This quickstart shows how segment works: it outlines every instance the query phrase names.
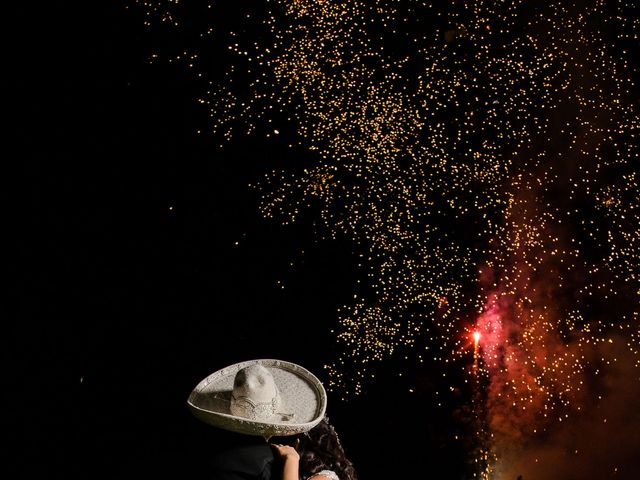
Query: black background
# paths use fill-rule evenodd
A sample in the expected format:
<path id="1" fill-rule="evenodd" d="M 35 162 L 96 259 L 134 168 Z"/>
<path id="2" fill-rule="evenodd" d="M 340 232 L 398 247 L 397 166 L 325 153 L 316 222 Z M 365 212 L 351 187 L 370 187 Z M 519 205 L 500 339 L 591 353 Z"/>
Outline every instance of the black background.
<path id="1" fill-rule="evenodd" d="M 11 285 L 3 361 L 9 373 L 5 393 L 4 423 L 10 436 L 9 478 L 147 478 L 166 474 L 179 479 L 185 462 L 192 462 L 202 433 L 185 406 L 188 393 L 207 374 L 232 363 L 253 358 L 280 358 L 302 364 L 327 382 L 324 366 L 336 353 L 330 329 L 335 326 L 337 309 L 351 299 L 358 268 L 349 242 L 322 240 L 310 218 L 288 228 L 264 219 L 257 208 L 259 198 L 248 186 L 271 168 L 278 147 L 271 144 L 234 143 L 220 151 L 212 138 L 195 133 L 208 120 L 193 100 L 192 83 L 178 68 L 148 65 L 149 39 L 137 16 L 122 2 L 53 2 L 11 4 L 5 21 L 13 36 L 5 59 L 10 127 L 5 159 L 7 188 L 7 272 Z M 328 412 L 363 480 L 379 478 L 467 478 L 470 444 L 460 445 L 453 438 L 462 426 L 454 416 L 464 399 L 436 408 L 437 371 L 418 370 L 411 372 L 420 388 L 411 395 L 397 387 L 397 366 L 391 362 L 379 370 L 379 381 L 357 398 L 344 399 L 330 392 Z"/>

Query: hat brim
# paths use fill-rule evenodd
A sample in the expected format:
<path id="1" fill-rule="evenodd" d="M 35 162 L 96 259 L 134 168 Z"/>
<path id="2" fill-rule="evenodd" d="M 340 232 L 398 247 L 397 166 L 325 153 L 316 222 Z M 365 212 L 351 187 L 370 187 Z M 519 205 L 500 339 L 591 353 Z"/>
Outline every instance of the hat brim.
<path id="1" fill-rule="evenodd" d="M 219 428 L 245 434 L 262 436 L 266 438 L 273 436 L 290 436 L 308 431 L 321 421 L 326 412 L 327 396 L 324 387 L 315 375 L 299 365 L 286 361 L 274 359 L 257 359 L 234 364 L 213 373 L 198 383 L 189 396 L 187 403 L 191 411 L 199 420 Z M 241 369 L 256 363 L 263 365 L 272 373 L 280 393 L 284 411 L 292 415 L 289 420 L 257 421 L 248 419 L 231 414 L 230 407 L 231 394 L 236 373 Z"/>

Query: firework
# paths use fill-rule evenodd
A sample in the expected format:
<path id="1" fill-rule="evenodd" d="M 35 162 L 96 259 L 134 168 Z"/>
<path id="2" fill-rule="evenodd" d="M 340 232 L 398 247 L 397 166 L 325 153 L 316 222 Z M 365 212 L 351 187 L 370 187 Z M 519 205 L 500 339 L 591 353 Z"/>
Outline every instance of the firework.
<path id="1" fill-rule="evenodd" d="M 637 48 L 638 20 L 630 2 L 472 2 L 275 0 L 249 3 L 228 12 L 211 2 L 188 49 L 170 59 L 188 65 L 204 83 L 197 100 L 210 113 L 210 133 L 223 143 L 251 135 L 279 137 L 300 162 L 287 170 L 275 169 L 254 186 L 262 195 L 261 212 L 286 224 L 313 208 L 326 236 L 351 240 L 362 267 L 365 291 L 342 309 L 335 320 L 336 341 L 342 353 L 327 365 L 331 388 L 349 395 L 360 393 L 380 362 L 393 357 L 465 363 L 468 332 L 473 331 L 476 378 L 483 371 L 488 381 L 481 401 L 492 441 L 500 451 L 516 435 L 536 436 L 575 415 L 599 386 L 596 379 L 614 359 L 610 344 L 619 343 L 638 360 L 640 273 L 640 195 L 638 191 L 638 149 L 637 72 L 632 51 Z M 148 18 L 175 19 L 176 1 L 165 12 L 154 2 L 134 2 L 147 8 Z M 208 52 L 218 52 L 225 47 L 223 75 L 213 75 L 205 68 Z"/>

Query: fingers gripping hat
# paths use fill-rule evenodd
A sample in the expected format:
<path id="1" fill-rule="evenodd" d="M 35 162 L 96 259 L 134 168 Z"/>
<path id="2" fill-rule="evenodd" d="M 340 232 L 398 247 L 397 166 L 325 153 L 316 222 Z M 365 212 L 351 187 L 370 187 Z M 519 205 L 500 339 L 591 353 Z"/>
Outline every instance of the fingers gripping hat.
<path id="1" fill-rule="evenodd" d="M 317 377 L 304 368 L 293 363 L 274 359 L 259 359 L 237 363 L 217 371 L 202 380 L 192 391 L 187 402 L 192 413 L 199 419 L 204 422 L 220 428 L 250 435 L 259 435 L 264 437 L 293 435 L 308 431 L 320 422 L 326 411 L 327 397 L 325 389 Z"/>

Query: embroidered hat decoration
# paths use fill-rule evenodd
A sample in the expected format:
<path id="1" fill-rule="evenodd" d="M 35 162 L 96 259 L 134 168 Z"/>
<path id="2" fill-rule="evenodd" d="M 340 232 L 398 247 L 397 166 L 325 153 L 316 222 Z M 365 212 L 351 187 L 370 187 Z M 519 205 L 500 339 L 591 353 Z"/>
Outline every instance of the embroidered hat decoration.
<path id="1" fill-rule="evenodd" d="M 240 433 L 265 437 L 294 435 L 308 431 L 320 422 L 326 411 L 327 397 L 325 389 L 316 376 L 301 366 L 290 362 L 274 359 L 257 359 L 234 364 L 213 373 L 198 383 L 189 396 L 187 403 L 191 411 L 198 419 L 213 426 Z"/>

